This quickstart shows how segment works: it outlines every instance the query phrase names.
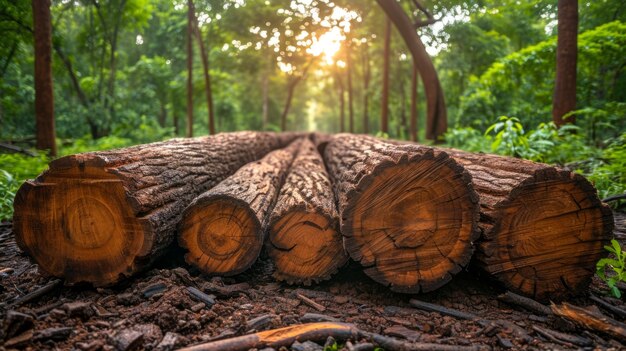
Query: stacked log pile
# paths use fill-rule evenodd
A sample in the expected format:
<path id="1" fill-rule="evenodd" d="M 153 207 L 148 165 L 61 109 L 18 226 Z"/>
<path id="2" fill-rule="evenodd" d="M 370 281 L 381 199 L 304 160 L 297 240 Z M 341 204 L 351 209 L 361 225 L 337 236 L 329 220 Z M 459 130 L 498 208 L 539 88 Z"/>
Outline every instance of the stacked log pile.
<path id="1" fill-rule="evenodd" d="M 185 210 L 179 233 L 179 244 L 189 252 L 185 256 L 186 261 L 208 274 L 229 276 L 241 273 L 251 267 L 261 252 L 264 242 L 268 216 L 301 141 L 297 139 L 287 148 L 274 151 L 258 161 L 246 165 L 215 187 L 197 197 Z"/>
<path id="2" fill-rule="evenodd" d="M 211 188 L 246 164 L 263 156 L 270 151 L 283 146 L 295 136 L 253 132 L 238 132 L 191 139 L 179 139 L 137 146 L 111 151 L 92 152 L 64 157 L 51 162 L 48 169 L 35 180 L 26 182 L 18 191 L 14 204 L 15 213 L 13 227 L 18 245 L 34 259 L 44 271 L 54 276 L 63 277 L 68 283 L 85 282 L 101 285 L 116 283 L 123 277 L 136 273 L 158 258 L 175 239 L 177 224 L 180 220 L 183 209 L 198 195 Z"/>
<path id="3" fill-rule="evenodd" d="M 474 257 L 477 264 L 510 289 L 541 300 L 579 293 L 587 286 L 614 226 L 611 211 L 599 200 L 593 186 L 581 176 L 555 167 L 511 158 L 386 141 L 367 136 L 313 134 L 309 140 L 296 134 L 242 132 L 222 134 L 206 138 L 180 139 L 117 150 L 68 156 L 52 162 L 48 171 L 23 185 L 16 197 L 14 225 L 17 242 L 47 272 L 71 282 L 88 282 L 98 285 L 112 284 L 141 270 L 160 256 L 178 235 L 178 243 L 187 250 L 186 261 L 212 276 L 240 274 L 251 266 L 265 247 L 276 268 L 274 276 L 289 283 L 308 284 L 327 279 L 350 258 L 362 264 L 368 276 L 398 292 L 411 293 L 431 291 L 444 285 Z"/>
<path id="4" fill-rule="evenodd" d="M 472 187 L 470 175 L 443 151 L 412 145 L 396 145 L 371 137 L 343 134 L 335 136 L 325 149 L 325 159 L 334 182 L 346 250 L 354 260 L 366 267 L 365 272 L 376 281 L 390 286 L 393 291 L 413 293 L 431 291 L 445 284 L 469 262 L 473 251 L 472 242 L 477 238 L 476 221 L 478 212 L 477 197 Z"/>
<path id="5" fill-rule="evenodd" d="M 548 165 L 514 158 L 482 154 L 476 154 L 455 150 L 446 151 L 472 175 L 472 183 L 480 198 L 481 213 L 479 223 L 482 233 L 482 238 L 477 248 L 476 260 L 479 266 L 503 283 L 507 288 L 539 300 L 560 299 L 579 293 L 588 286 L 595 272 L 595 263 L 606 254 L 604 247 L 611 238 L 614 224 L 612 212 L 608 206 L 602 204 L 593 185 L 581 175 Z"/>
<path id="6" fill-rule="evenodd" d="M 307 285 L 327 279 L 348 261 L 343 247 L 342 238 L 338 230 L 338 214 L 330 180 L 321 156 L 311 141 L 304 139 L 287 178 L 281 190 L 276 204 L 270 218 L 269 233 L 267 244 L 267 251 L 277 267 L 274 276 L 278 279 L 293 283 L 303 283 Z"/>

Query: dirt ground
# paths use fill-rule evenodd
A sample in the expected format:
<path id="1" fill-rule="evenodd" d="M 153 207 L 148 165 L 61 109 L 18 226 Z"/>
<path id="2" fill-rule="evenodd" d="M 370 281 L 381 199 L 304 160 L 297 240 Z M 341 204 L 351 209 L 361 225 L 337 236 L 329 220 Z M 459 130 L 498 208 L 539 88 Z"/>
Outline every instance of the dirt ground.
<path id="1" fill-rule="evenodd" d="M 39 273 L 37 267 L 15 246 L 10 223 L 0 224 L 0 349 L 119 350 L 171 350 L 204 342 L 312 321 L 338 321 L 355 324 L 359 329 L 403 340 L 409 345 L 417 343 L 483 347 L 487 349 L 543 350 L 564 349 L 626 349 L 626 341 L 619 341 L 601 333 L 591 332 L 553 315 L 542 315 L 499 301 L 497 297 L 504 292 L 498 285 L 472 269 L 461 273 L 448 285 L 432 293 L 411 296 L 392 293 L 386 288 L 372 281 L 354 264 L 349 265 L 330 281 L 311 287 L 298 287 L 277 283 L 271 277 L 272 265 L 262 259 L 252 271 L 233 278 L 223 279 L 205 277 L 183 263 L 181 252 L 174 252 L 160 261 L 155 268 L 111 289 L 97 289 L 87 286 L 64 287 L 62 282 Z M 413 298 L 477 315 L 481 320 L 465 320 L 411 307 L 408 301 Z M 615 306 L 626 309 L 623 302 L 606 296 L 606 286 L 595 279 L 588 291 Z M 373 350 L 372 340 L 363 339 L 339 342 L 345 350 Z M 616 236 L 623 244 L 626 239 L 626 214 L 616 214 Z M 323 343 L 296 343 L 282 350 L 323 350 Z M 536 331 L 542 328 L 569 334 L 579 345 L 561 338 L 548 337 Z M 578 306 L 595 305 L 586 295 L 569 301 Z M 602 309 L 603 313 L 623 322 L 623 318 Z M 39 292 L 38 296 L 28 297 L 31 292 Z M 50 287 L 41 295 L 43 286 Z"/>

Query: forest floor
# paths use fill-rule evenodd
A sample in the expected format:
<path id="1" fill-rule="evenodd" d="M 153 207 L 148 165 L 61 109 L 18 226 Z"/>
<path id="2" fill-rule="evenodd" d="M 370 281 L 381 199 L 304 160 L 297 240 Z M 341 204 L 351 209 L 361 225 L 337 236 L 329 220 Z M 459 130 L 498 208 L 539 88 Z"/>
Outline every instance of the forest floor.
<path id="1" fill-rule="evenodd" d="M 37 266 L 16 247 L 10 223 L 0 224 L 0 314 L 1 320 L 0 349 L 154 350 L 168 350 L 203 342 L 311 321 L 332 320 L 355 324 L 359 329 L 410 341 L 462 346 L 483 345 L 493 349 L 545 350 L 582 348 L 566 341 L 549 340 L 537 332 L 536 327 L 560 331 L 586 339 L 591 345 L 581 349 L 626 349 L 625 345 L 607 336 L 585 331 L 560 318 L 536 314 L 498 300 L 498 295 L 504 292 L 498 285 L 472 270 L 461 273 L 449 284 L 435 292 L 411 296 L 396 294 L 369 279 L 354 265 L 348 266 L 331 280 L 311 287 L 300 288 L 277 283 L 271 277 L 271 265 L 262 259 L 252 271 L 233 278 L 207 278 L 183 264 L 181 253 L 174 253 L 160 261 L 157 267 L 114 288 L 96 289 L 86 286 L 63 287 L 61 282 L 38 272 Z M 494 321 L 488 324 L 456 318 L 414 308 L 409 303 L 410 297 L 477 315 L 483 320 Z M 623 245 L 626 241 L 626 214 L 616 214 L 616 236 Z M 373 350 L 366 340 L 352 340 L 346 349 Z M 603 295 L 607 288 L 601 281 L 594 280 L 589 290 L 590 294 Z M 322 350 L 322 344 L 293 344 L 290 350 Z M 569 301 L 578 306 L 595 305 L 587 296 Z M 622 301 L 603 296 L 604 301 L 626 309 Z M 190 286 L 213 296 L 193 297 Z M 52 286 L 46 293 L 43 286 Z"/>

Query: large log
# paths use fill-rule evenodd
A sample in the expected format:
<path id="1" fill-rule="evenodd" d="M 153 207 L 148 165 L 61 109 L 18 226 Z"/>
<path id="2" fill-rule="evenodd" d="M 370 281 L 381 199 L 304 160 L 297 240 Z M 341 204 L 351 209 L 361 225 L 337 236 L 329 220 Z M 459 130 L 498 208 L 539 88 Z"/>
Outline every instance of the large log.
<path id="1" fill-rule="evenodd" d="M 297 156 L 294 160 L 270 217 L 268 239 L 266 243 L 267 252 L 275 264 L 274 277 L 292 284 L 299 283 L 309 284 L 327 279 L 347 262 L 348 257 L 344 250 L 341 236 L 338 230 L 338 215 L 331 183 L 321 156 L 311 141 L 304 139 Z"/>
<path id="2" fill-rule="evenodd" d="M 567 297 L 581 292 L 587 287 L 595 271 L 595 263 L 606 254 L 603 247 L 612 236 L 613 218 L 611 210 L 599 200 L 595 188 L 581 175 L 545 164 L 501 156 L 471 153 L 455 150 L 446 150 L 456 161 L 463 165 L 472 176 L 474 188 L 480 196 L 481 215 L 479 225 L 482 231 L 482 239 L 477 246 L 476 263 L 504 284 L 507 288 L 542 301 Z"/>
<path id="3" fill-rule="evenodd" d="M 197 197 L 185 210 L 180 224 L 178 241 L 181 247 L 189 251 L 185 255 L 185 260 L 207 274 L 228 276 L 238 274 L 250 268 L 259 256 L 263 246 L 268 218 L 282 184 L 302 140 L 298 139 L 285 148 L 271 152 L 258 161 L 249 163 L 215 187 Z"/>
<path id="4" fill-rule="evenodd" d="M 470 175 L 443 151 L 414 145 L 395 145 L 372 137 L 349 135 L 338 135 L 326 146 L 324 158 L 335 187 L 345 247 L 352 258 L 366 267 L 365 272 L 376 281 L 390 286 L 393 291 L 413 293 L 431 291 L 445 284 L 468 263 L 473 251 L 472 242 L 477 238 L 476 221 L 478 213 L 478 198 L 472 188 Z"/>
<path id="5" fill-rule="evenodd" d="M 277 148 L 290 137 L 270 133 L 240 132 L 190 139 L 174 139 L 169 141 L 136 146 L 112 151 L 93 152 L 63 157 L 50 163 L 49 168 L 35 180 L 24 183 L 15 197 L 14 231 L 18 245 L 35 259 L 41 269 L 54 276 L 63 277 L 69 283 L 88 282 L 98 286 L 111 284 L 142 269 L 158 258 L 175 239 L 175 229 L 184 208 L 193 198 L 217 184 L 245 164 L 256 159 Z"/>

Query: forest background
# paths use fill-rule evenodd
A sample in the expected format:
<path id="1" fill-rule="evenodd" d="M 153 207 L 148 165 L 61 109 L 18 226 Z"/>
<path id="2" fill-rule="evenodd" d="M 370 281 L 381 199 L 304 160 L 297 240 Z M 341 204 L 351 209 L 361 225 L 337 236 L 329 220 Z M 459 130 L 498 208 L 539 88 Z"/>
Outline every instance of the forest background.
<path id="1" fill-rule="evenodd" d="M 0 221 L 11 219 L 13 196 L 23 180 L 37 176 L 55 156 L 91 150 L 106 149 L 179 137 L 205 135 L 214 132 L 245 130 L 287 130 L 364 133 L 398 139 L 425 141 L 427 107 L 421 80 L 413 89 L 414 65 L 407 45 L 375 0 L 64 0 L 51 2 L 52 69 L 57 155 L 35 150 L 35 71 L 33 5 L 40 0 L 0 0 L 0 140 L 6 150 L 0 152 Z M 557 41 L 557 1 L 527 0 L 420 1 L 422 12 L 409 0 L 399 2 L 410 17 L 425 24 L 416 29 L 437 70 L 447 108 L 447 130 L 437 141 L 465 150 L 497 153 L 565 166 L 587 175 L 595 184 L 602 198 L 626 192 L 626 3 L 621 0 L 579 1 L 576 108 L 565 117 L 575 116 L 575 122 L 558 128 L 552 121 Z M 417 135 L 411 136 L 410 120 L 417 117 Z M 20 152 L 6 152 L 7 146 Z"/>

